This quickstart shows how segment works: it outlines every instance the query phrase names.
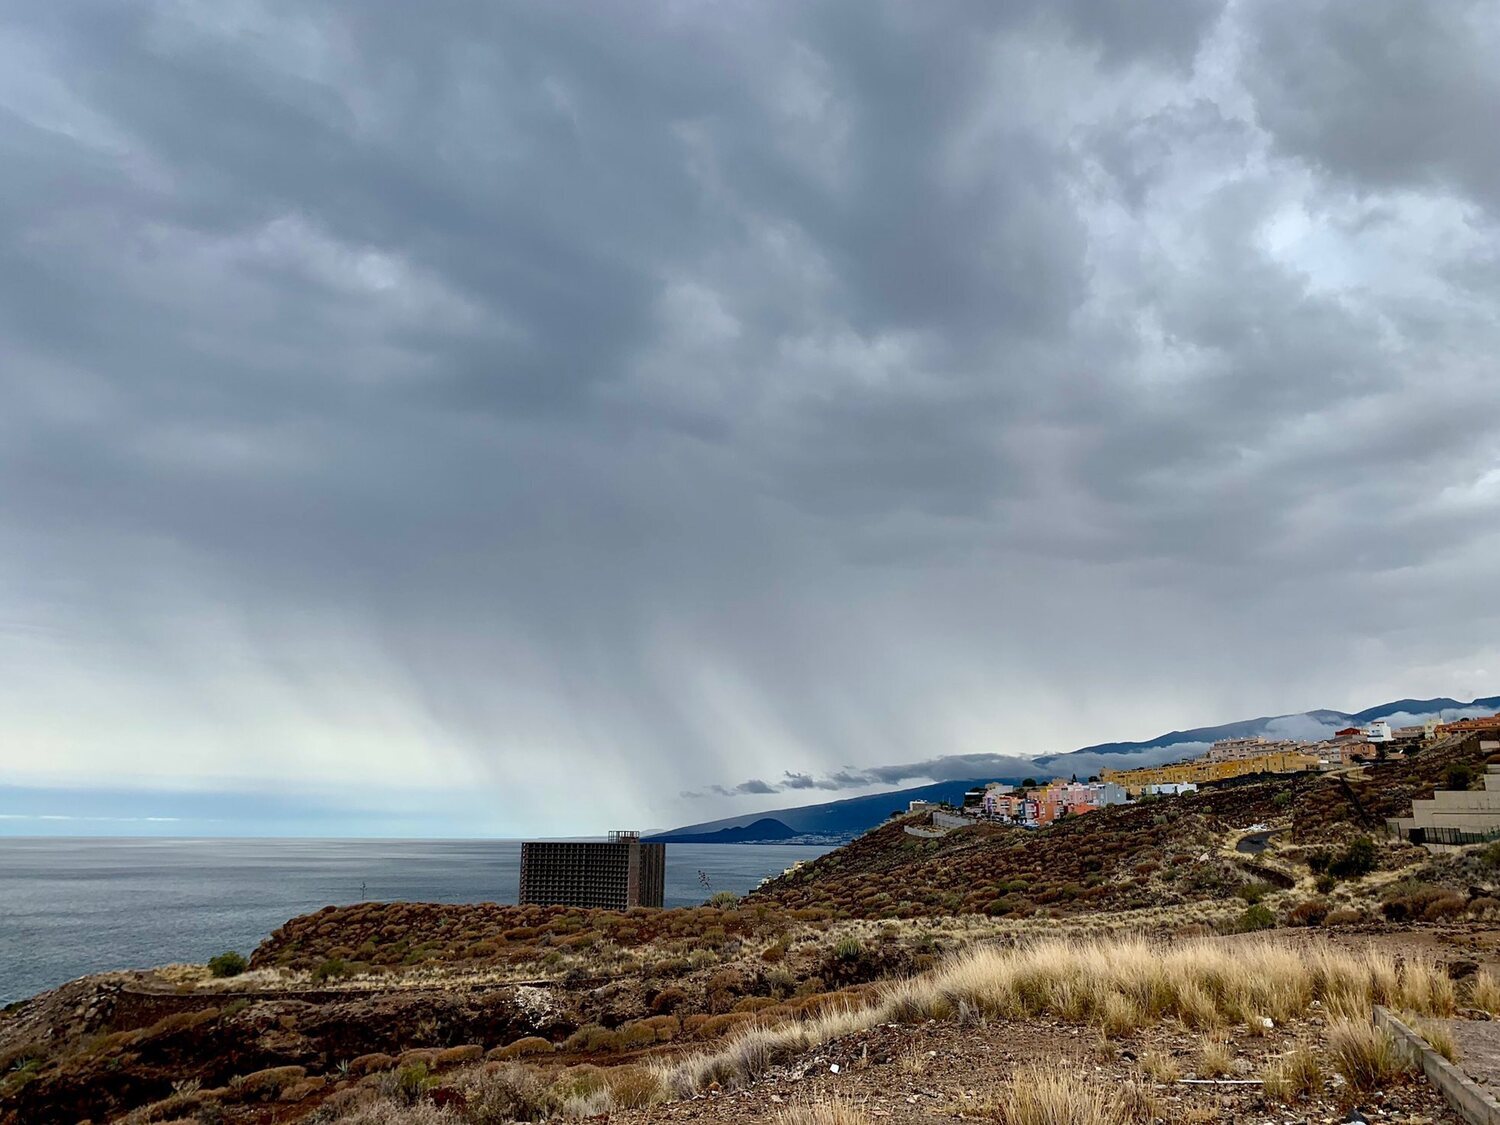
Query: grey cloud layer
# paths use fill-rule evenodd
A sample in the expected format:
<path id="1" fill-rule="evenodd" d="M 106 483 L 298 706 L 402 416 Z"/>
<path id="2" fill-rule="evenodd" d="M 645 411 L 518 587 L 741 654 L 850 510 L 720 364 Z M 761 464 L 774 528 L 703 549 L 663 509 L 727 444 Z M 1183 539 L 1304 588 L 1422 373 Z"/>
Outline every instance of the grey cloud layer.
<path id="1" fill-rule="evenodd" d="M 0 37 L 0 535 L 0 659 L 20 670 L 0 687 L 0 718 L 66 777 L 366 771 L 370 746 L 401 746 L 370 780 L 399 785 L 405 761 L 492 787 L 505 824 L 564 825 L 580 770 L 598 778 L 608 814 L 672 816 L 682 783 L 729 797 L 836 786 L 879 765 L 971 751 L 997 760 L 1341 697 L 1490 691 L 1494 666 L 1500 262 L 1492 5 L 1194 4 L 1125 19 L 1116 4 L 996 5 L 238 5 L 17 3 Z"/>

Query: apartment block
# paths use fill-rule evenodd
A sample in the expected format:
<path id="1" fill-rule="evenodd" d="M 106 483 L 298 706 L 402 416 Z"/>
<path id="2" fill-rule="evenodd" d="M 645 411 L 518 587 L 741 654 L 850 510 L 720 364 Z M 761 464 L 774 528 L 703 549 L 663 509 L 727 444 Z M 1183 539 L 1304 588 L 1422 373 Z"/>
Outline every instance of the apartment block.
<path id="1" fill-rule="evenodd" d="M 622 910 L 638 906 L 661 908 L 664 899 L 665 843 L 643 843 L 638 832 L 612 831 L 608 842 L 560 841 L 526 842 L 522 844 L 519 902 L 523 904 L 555 905 Z"/>

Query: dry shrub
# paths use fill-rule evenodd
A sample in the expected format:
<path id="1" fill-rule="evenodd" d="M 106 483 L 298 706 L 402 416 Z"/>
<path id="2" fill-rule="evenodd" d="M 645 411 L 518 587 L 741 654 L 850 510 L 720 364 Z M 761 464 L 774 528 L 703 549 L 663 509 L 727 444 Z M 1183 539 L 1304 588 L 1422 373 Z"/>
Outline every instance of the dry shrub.
<path id="1" fill-rule="evenodd" d="M 1011 1080 L 1006 1083 L 999 1096 L 1001 1119 L 1008 1125 L 1116 1125 L 1123 1120 L 1123 1108 L 1117 1099 L 1118 1087 L 1091 1080 L 1083 1075 L 1041 1066 L 1029 1065 L 1017 1069 Z"/>
<path id="2" fill-rule="evenodd" d="M 445 1109 L 440 1108 L 429 1102 L 407 1105 L 387 1100 L 377 1100 L 372 1102 L 357 1103 L 336 1119 L 340 1125 L 454 1125 L 457 1119 Z"/>
<path id="3" fill-rule="evenodd" d="M 1321 900 L 1307 900 L 1293 907 L 1287 916 L 1287 923 L 1294 926 L 1315 927 L 1322 925 L 1329 913 L 1329 906 Z"/>
<path id="4" fill-rule="evenodd" d="M 620 1048 L 619 1034 L 597 1024 L 589 1024 L 577 1030 L 564 1041 L 562 1049 L 569 1052 L 590 1053 L 612 1052 Z"/>
<path id="5" fill-rule="evenodd" d="M 667 1091 L 656 1070 L 643 1066 L 618 1066 L 607 1071 L 605 1079 L 614 1107 L 626 1109 L 646 1108 L 666 1099 Z"/>
<path id="6" fill-rule="evenodd" d="M 1482 1010 L 1492 1015 L 1500 1014 L 1500 978 L 1491 970 L 1486 968 L 1478 971 L 1473 978 L 1469 987 L 1469 1005 Z"/>
<path id="7" fill-rule="evenodd" d="M 901 1072 L 906 1075 L 913 1076 L 920 1075 L 926 1071 L 929 1063 L 929 1056 L 920 1050 L 916 1043 L 909 1045 L 902 1053 L 898 1061 Z"/>
<path id="8" fill-rule="evenodd" d="M 231 1086 L 245 1100 L 268 1100 L 279 1095 L 283 1088 L 298 1080 L 306 1077 L 306 1069 L 301 1066 L 284 1066 L 264 1069 L 231 1080 Z"/>
<path id="9" fill-rule="evenodd" d="M 469 1044 L 453 1047 L 438 1051 L 432 1059 L 432 1064 L 436 1067 L 449 1067 L 480 1060 L 483 1056 L 484 1050 L 482 1046 Z"/>
<path id="10" fill-rule="evenodd" d="M 1131 1077 L 1117 1087 L 1117 1106 L 1118 1118 L 1123 1125 L 1146 1125 L 1165 1116 L 1153 1089 L 1139 1078 Z"/>
<path id="11" fill-rule="evenodd" d="M 1235 1056 L 1233 1051 L 1226 1042 L 1206 1037 L 1201 1045 L 1198 1070 L 1200 1077 L 1214 1078 L 1223 1077 L 1231 1072 Z"/>
<path id="12" fill-rule="evenodd" d="M 1331 927 L 1360 924 L 1365 921 L 1365 915 L 1359 910 L 1345 907 L 1332 910 L 1324 920 L 1324 927 Z"/>
<path id="13" fill-rule="evenodd" d="M 1327 1036 L 1328 1050 L 1336 1068 L 1354 1092 L 1372 1092 L 1406 1074 L 1411 1067 L 1389 1033 L 1369 1023 L 1353 1020 L 1339 1020 L 1329 1025 Z"/>
<path id="14" fill-rule="evenodd" d="M 622 1027 L 616 1034 L 617 1047 L 622 1050 L 632 1050 L 648 1046 L 654 1045 L 657 1040 L 655 1031 L 650 1027 L 644 1025 L 642 1021 L 634 1021 Z"/>
<path id="15" fill-rule="evenodd" d="M 1143 1053 L 1140 1058 L 1140 1063 L 1143 1070 L 1153 1081 L 1165 1084 L 1173 1083 L 1181 1077 L 1181 1067 L 1173 1056 L 1163 1051 L 1153 1049 Z"/>
<path id="16" fill-rule="evenodd" d="M 826 1096 L 813 1101 L 796 1104 L 780 1112 L 775 1119 L 776 1125 L 872 1125 L 872 1118 L 861 1108 L 841 1096 Z"/>
<path id="17" fill-rule="evenodd" d="M 501 1061 L 551 1053 L 556 1049 L 548 1039 L 536 1036 L 528 1036 L 503 1046 L 495 1048 L 487 1053 L 487 1058 Z"/>
<path id="18" fill-rule="evenodd" d="M 565 1071 L 548 1092 L 558 1114 L 565 1117 L 582 1118 L 606 1114 L 615 1108 L 607 1072 L 591 1065 L 583 1065 Z"/>
<path id="19" fill-rule="evenodd" d="M 680 1021 L 674 1015 L 657 1015 L 636 1022 L 641 1026 L 650 1028 L 657 1042 L 666 1042 L 674 1039 L 681 1027 Z"/>
<path id="20" fill-rule="evenodd" d="M 391 1069 L 395 1066 L 396 1060 L 392 1055 L 381 1052 L 376 1052 L 358 1056 L 350 1061 L 348 1069 L 351 1076 L 358 1077 Z"/>
<path id="21" fill-rule="evenodd" d="M 1414 1020 L 1412 1025 L 1434 1051 L 1451 1063 L 1456 1063 L 1458 1059 L 1457 1045 L 1451 1029 L 1444 1025 L 1428 1020 Z"/>
<path id="22" fill-rule="evenodd" d="M 1401 967 L 1398 1006 L 1422 1015 L 1436 1015 L 1447 1016 L 1453 1014 L 1457 1006 L 1455 985 L 1441 964 L 1425 959 L 1410 959 Z"/>
<path id="23" fill-rule="evenodd" d="M 1315 1055 L 1305 1048 L 1297 1048 L 1285 1055 L 1273 1060 L 1267 1065 L 1263 1075 L 1263 1089 L 1269 1099 L 1290 1105 L 1303 1098 L 1316 1094 L 1322 1087 L 1322 1073 Z"/>
<path id="24" fill-rule="evenodd" d="M 1468 900 L 1462 895 L 1454 893 L 1449 893 L 1441 896 L 1428 903 L 1422 912 L 1421 918 L 1426 921 L 1438 921 L 1456 917 L 1465 913 L 1468 908 Z"/>
<path id="25" fill-rule="evenodd" d="M 1118 993 L 1108 992 L 1103 995 L 1094 1012 L 1094 1021 L 1105 1035 L 1112 1038 L 1118 1038 L 1133 1034 L 1143 1025 L 1144 1017 L 1138 1006 L 1129 998 Z"/>

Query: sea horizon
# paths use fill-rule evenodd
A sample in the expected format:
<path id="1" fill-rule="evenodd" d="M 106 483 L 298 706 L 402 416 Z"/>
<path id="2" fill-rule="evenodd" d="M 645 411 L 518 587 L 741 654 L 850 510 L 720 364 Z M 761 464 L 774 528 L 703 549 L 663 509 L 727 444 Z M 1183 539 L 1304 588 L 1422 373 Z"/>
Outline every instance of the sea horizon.
<path id="1" fill-rule="evenodd" d="M 0 968 L 0 1003 L 11 1003 L 93 972 L 147 968 L 167 963 L 200 962 L 230 948 L 248 956 L 273 930 L 291 918 L 328 906 L 361 902 L 515 903 L 518 891 L 521 838 L 62 836 L 0 836 Z M 665 907 L 693 905 L 722 890 L 743 894 L 764 878 L 831 848 L 804 844 L 673 844 L 667 848 Z"/>

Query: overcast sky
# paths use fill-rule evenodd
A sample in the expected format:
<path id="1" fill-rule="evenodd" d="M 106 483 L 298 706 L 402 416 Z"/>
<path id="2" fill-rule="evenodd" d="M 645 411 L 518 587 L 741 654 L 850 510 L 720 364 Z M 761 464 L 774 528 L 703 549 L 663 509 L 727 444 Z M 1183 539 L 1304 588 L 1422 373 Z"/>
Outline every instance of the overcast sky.
<path id="1" fill-rule="evenodd" d="M 378 3 L 10 0 L 0 43 L 0 815 L 130 818 L 198 813 L 224 829 L 530 834 L 666 825 L 792 802 L 780 797 L 681 794 L 965 754 L 1033 755 L 1262 714 L 1500 692 L 1500 9 L 1493 4 L 1299 1 L 1123 6 L 1098 0 L 1022 3 Z"/>

